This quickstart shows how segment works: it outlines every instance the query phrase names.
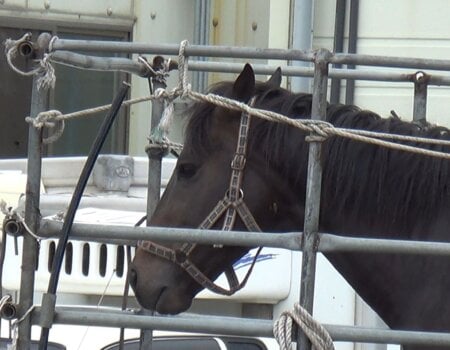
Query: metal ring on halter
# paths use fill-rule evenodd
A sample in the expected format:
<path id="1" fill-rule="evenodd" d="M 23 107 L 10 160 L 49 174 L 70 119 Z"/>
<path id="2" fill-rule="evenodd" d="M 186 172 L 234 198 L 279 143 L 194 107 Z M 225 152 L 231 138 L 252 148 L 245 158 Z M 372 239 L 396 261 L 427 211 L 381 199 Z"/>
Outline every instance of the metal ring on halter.
<path id="1" fill-rule="evenodd" d="M 239 190 L 239 195 L 236 199 L 236 200 L 243 199 L 244 197 L 244 192 L 241 187 Z M 225 193 L 225 197 L 226 199 L 230 199 L 230 190 L 228 189 Z"/>

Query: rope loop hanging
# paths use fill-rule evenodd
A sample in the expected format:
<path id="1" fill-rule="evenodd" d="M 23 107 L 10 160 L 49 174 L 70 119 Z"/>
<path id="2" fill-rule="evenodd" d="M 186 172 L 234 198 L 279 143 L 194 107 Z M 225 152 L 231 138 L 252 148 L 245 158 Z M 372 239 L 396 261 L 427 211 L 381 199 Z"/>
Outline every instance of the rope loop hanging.
<path id="1" fill-rule="evenodd" d="M 25 76 L 37 76 L 37 86 L 39 90 L 43 89 L 44 90 L 51 88 L 54 88 L 56 79 L 55 71 L 53 67 L 50 62 L 51 54 L 47 53 L 44 54 L 42 59 L 37 60 L 39 66 L 29 71 L 25 71 L 19 68 L 14 64 L 13 60 L 18 54 L 20 45 L 29 42 L 31 39 L 31 33 L 25 33 L 21 38 L 17 40 L 7 39 L 4 44 L 5 46 L 5 52 L 7 61 L 12 70 L 20 75 Z M 50 42 L 54 41 L 54 37 Z"/>
<path id="2" fill-rule="evenodd" d="M 292 346 L 292 332 L 293 322 L 302 330 L 311 342 L 315 350 L 335 350 L 333 341 L 326 329 L 318 322 L 302 307 L 297 303 L 296 303 L 293 310 L 285 311 L 280 315 L 279 319 L 274 322 L 273 330 L 274 336 L 280 346 L 280 350 L 291 350 Z"/>
<path id="3" fill-rule="evenodd" d="M 65 127 L 65 123 L 63 118 L 61 118 L 62 114 L 59 110 L 50 110 L 48 111 L 41 112 L 34 118 L 30 117 L 26 117 L 25 121 L 33 126 L 38 129 L 46 128 L 55 129 L 51 135 L 43 139 L 43 144 L 49 144 L 54 142 L 58 140 L 62 135 L 64 131 Z"/>
<path id="4" fill-rule="evenodd" d="M 191 89 L 191 84 L 188 83 L 188 57 L 185 53 L 186 48 L 189 44 L 189 40 L 183 40 L 180 44 L 179 52 L 178 57 L 178 64 L 179 78 L 178 85 L 177 89 L 181 92 L 181 97 L 183 98 L 188 96 Z"/>
<path id="5" fill-rule="evenodd" d="M 158 56 L 162 61 L 162 67 L 156 70 L 145 60 L 140 60 L 157 79 L 166 79 L 169 71 L 178 65 L 179 74 L 177 87 L 170 91 L 159 89 L 152 95 L 135 102 L 131 100 L 129 104 L 147 100 L 164 99 L 166 104 L 161 122 L 150 137 L 152 144 L 172 144 L 168 139 L 168 131 L 173 121 L 174 109 L 173 101 L 178 97 L 187 98 L 197 101 L 203 101 L 234 110 L 245 111 L 251 115 L 271 121 L 281 122 L 311 133 L 311 135 L 306 137 L 307 142 L 321 142 L 332 136 L 345 137 L 360 142 L 364 142 L 383 147 L 446 159 L 450 159 L 449 153 L 403 144 L 396 142 L 381 140 L 382 138 L 392 140 L 411 142 L 437 144 L 449 146 L 450 141 L 381 133 L 362 130 L 351 130 L 343 128 L 337 128 L 329 123 L 321 121 L 293 119 L 274 112 L 251 108 L 244 104 L 224 97 L 211 94 L 206 95 L 192 91 L 191 86 L 188 82 L 188 57 L 185 51 L 190 42 L 183 40 L 180 44 L 178 56 L 178 64 Z M 18 40 L 6 39 L 5 44 L 5 50 L 8 62 L 12 69 L 19 74 L 26 76 L 38 75 L 38 89 L 54 87 L 55 79 L 54 69 L 50 62 L 54 44 L 59 39 L 54 35 L 49 42 L 48 51 L 39 62 L 39 66 L 30 71 L 23 71 L 14 65 L 13 58 L 17 55 L 20 45 L 30 41 L 31 33 L 27 33 Z M 55 116 L 53 121 L 46 121 L 43 126 L 57 127 L 55 132 L 48 138 L 43 141 L 46 143 L 53 142 L 63 133 L 65 123 L 56 121 L 103 110 L 110 106 L 102 106 L 90 110 Z M 39 120 L 32 125 L 42 128 Z"/>

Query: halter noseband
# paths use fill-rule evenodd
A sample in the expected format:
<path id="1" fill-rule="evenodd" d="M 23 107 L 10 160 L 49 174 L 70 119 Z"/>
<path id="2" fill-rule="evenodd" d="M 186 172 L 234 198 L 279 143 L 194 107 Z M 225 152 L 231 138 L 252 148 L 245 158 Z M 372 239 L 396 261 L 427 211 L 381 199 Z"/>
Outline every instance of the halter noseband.
<path id="1" fill-rule="evenodd" d="M 238 214 L 248 230 L 252 232 L 262 232 L 243 199 L 244 195 L 242 188 L 243 173 L 245 166 L 248 135 L 251 117 L 247 112 L 242 112 L 240 122 L 237 146 L 231 165 L 232 172 L 228 189 L 225 194 L 224 198 L 220 200 L 207 217 L 203 221 L 198 228 L 201 229 L 209 229 L 225 214 L 222 231 L 230 231 L 233 227 Z M 150 241 L 141 241 L 137 242 L 138 247 L 152 254 L 170 261 L 178 265 L 182 268 L 198 283 L 203 287 L 213 292 L 224 295 L 231 295 L 244 287 L 253 269 L 262 247 L 259 248 L 242 282 L 239 281 L 232 265 L 224 269 L 229 285 L 230 289 L 225 289 L 217 285 L 196 267 L 189 258 L 190 255 L 197 245 L 196 243 L 185 243 L 178 249 L 172 249 Z M 249 105 L 253 107 L 256 97 L 251 98 Z M 222 248 L 222 245 L 213 245 L 217 248 Z"/>

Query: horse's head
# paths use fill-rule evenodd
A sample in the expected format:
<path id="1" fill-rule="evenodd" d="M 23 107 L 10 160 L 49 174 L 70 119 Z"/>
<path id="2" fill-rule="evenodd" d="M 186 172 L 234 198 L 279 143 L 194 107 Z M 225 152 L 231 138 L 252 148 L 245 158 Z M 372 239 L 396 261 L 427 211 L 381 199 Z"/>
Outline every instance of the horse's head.
<path id="1" fill-rule="evenodd" d="M 243 199 L 258 226 L 265 231 L 284 231 L 301 227 L 302 210 L 297 203 L 299 194 L 295 192 L 272 164 L 264 149 L 271 146 L 259 144 L 263 135 L 270 137 L 267 123 L 253 118 L 251 122 L 245 166 L 238 176 L 243 176 L 237 188 L 230 189 L 230 179 L 234 173 L 231 165 L 236 153 L 242 117 L 241 112 L 234 111 L 205 102 L 197 102 L 192 109 L 192 115 L 187 129 L 185 144 L 171 179 L 150 221 L 150 226 L 163 226 L 183 228 L 197 228 L 203 223 L 204 228 L 222 229 L 226 212 L 219 214 L 217 220 L 211 220 L 210 225 L 205 226 L 204 221 L 223 199 L 231 196 L 230 192 L 237 191 L 237 200 Z M 130 281 L 139 302 L 143 307 L 163 313 L 175 314 L 188 309 L 195 295 L 203 288 L 181 265 L 180 261 L 189 260 L 204 276 L 213 281 L 217 277 L 247 252 L 248 248 L 232 246 L 220 247 L 205 245 L 186 246 L 182 244 L 155 244 L 151 242 L 141 242 L 138 246 L 130 271 Z M 281 74 L 280 69 L 265 83 L 256 82 L 252 68 L 247 64 L 235 82 L 222 83 L 213 88 L 212 92 L 246 103 L 253 99 L 255 107 L 280 110 L 282 105 L 282 95 L 287 91 L 280 88 Z M 237 214 L 232 230 L 248 230 L 248 224 Z M 167 255 L 173 255 L 168 259 L 153 253 L 159 249 L 166 250 Z M 254 133 L 254 129 L 259 127 L 259 133 Z"/>

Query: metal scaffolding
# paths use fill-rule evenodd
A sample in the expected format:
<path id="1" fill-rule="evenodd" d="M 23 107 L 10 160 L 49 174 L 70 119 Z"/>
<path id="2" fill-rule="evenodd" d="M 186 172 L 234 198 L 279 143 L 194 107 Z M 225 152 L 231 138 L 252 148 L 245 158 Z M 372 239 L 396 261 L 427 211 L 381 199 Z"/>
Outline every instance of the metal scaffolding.
<path id="1" fill-rule="evenodd" d="M 301 305 L 311 312 L 313 305 L 316 253 L 320 251 L 325 252 L 336 251 L 395 252 L 405 254 L 427 254 L 450 255 L 450 243 L 437 243 L 354 238 L 342 237 L 318 232 L 320 191 L 322 169 L 319 162 L 321 151 L 321 142 L 311 142 L 309 154 L 306 209 L 303 233 L 297 232 L 283 234 L 230 232 L 224 235 L 217 231 L 209 230 L 148 228 L 74 224 L 71 239 L 91 240 L 122 244 L 140 240 L 179 241 L 250 246 L 261 245 L 303 251 Z M 328 81 L 329 77 L 396 82 L 414 83 L 414 120 L 425 120 L 428 85 L 450 85 L 450 74 L 400 71 L 390 72 L 363 69 L 352 70 L 340 69 L 329 69 L 330 64 L 349 64 L 361 66 L 376 66 L 428 70 L 450 70 L 450 60 L 411 58 L 332 53 L 327 50 L 309 51 L 197 45 L 188 45 L 185 49 L 186 56 L 221 57 L 256 59 L 276 59 L 284 61 L 283 75 L 314 77 L 312 119 L 325 119 Z M 127 312 L 106 311 L 81 311 L 75 308 L 56 308 L 53 323 L 167 330 L 272 337 L 272 321 L 209 317 L 165 317 L 137 315 Z M 117 53 L 131 53 L 169 55 L 178 55 L 179 45 L 164 45 L 100 41 L 66 40 L 58 39 L 51 43 L 49 34 L 42 34 L 36 43 L 29 43 L 31 48 L 39 53 L 49 52 L 52 61 L 88 69 L 105 70 L 122 70 L 148 78 L 147 68 L 141 63 L 128 59 L 92 57 L 71 52 L 76 50 Z M 39 211 L 42 132 L 30 125 L 28 149 L 28 176 L 26 204 L 26 223 L 32 229 L 40 227 L 39 234 L 43 236 L 57 236 L 62 224 L 46 220 L 39 222 Z M 338 341 L 385 342 L 422 345 L 427 344 L 450 346 L 450 334 L 371 329 L 330 325 L 325 325 L 333 339 Z M 22 317 L 33 304 L 34 273 L 36 266 L 36 240 L 25 232 L 18 316 Z M 31 324 L 39 324 L 41 317 L 50 311 L 38 307 L 19 326 L 19 349 L 29 349 Z M 239 72 L 243 65 L 229 63 L 196 61 L 189 63 L 189 70 L 224 72 Z M 38 90 L 34 83 L 31 113 L 32 118 L 45 109 L 44 92 Z M 150 172 L 153 181 L 160 170 L 161 155 L 148 154 L 152 163 L 157 165 Z M 289 66 L 288 62 L 296 60 L 313 62 L 314 69 Z M 159 196 L 160 185 L 153 182 L 149 189 L 149 198 L 156 200 Z M 275 67 L 255 65 L 255 73 L 266 74 L 273 72 Z M 152 122 L 156 121 L 161 113 L 161 106 L 153 102 Z M 303 349 L 309 349 L 309 341 L 300 334 L 299 343 Z M 148 215 L 155 209 L 154 201 L 148 205 Z"/>

